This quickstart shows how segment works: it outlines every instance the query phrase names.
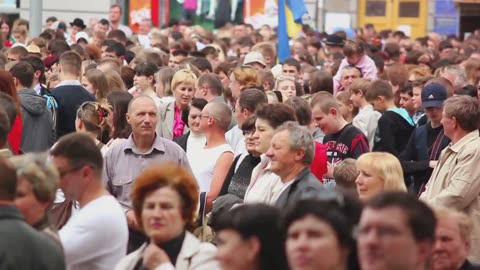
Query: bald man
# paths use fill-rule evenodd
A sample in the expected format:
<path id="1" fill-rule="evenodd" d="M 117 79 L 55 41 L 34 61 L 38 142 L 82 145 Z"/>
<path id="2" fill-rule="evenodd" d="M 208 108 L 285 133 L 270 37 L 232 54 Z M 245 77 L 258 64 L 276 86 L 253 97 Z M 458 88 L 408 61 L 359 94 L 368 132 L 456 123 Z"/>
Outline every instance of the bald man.
<path id="1" fill-rule="evenodd" d="M 206 138 L 206 145 L 190 158 L 189 162 L 192 166 L 192 170 L 200 188 L 201 194 L 202 209 L 206 207 L 207 212 L 211 210 L 212 204 L 219 194 L 224 181 L 233 162 L 234 156 L 234 152 L 230 145 L 226 142 L 225 134 L 230 123 L 232 115 L 231 111 L 227 104 L 223 103 L 212 102 L 206 105 L 202 111 L 200 122 L 200 129 Z"/>
<path id="2" fill-rule="evenodd" d="M 140 95 L 131 100 L 128 107 L 128 111 L 126 115 L 127 121 L 132 126 L 132 132 L 129 138 L 114 145 L 106 154 L 104 158 L 104 180 L 110 193 L 116 198 L 122 206 L 126 216 L 130 230 L 129 251 L 137 249 L 146 239 L 140 231 L 132 209 L 131 201 L 129 196 L 133 181 L 145 168 L 158 163 L 168 161 L 172 161 L 191 170 L 185 153 L 182 148 L 172 141 L 163 138 L 157 135 L 155 131 L 158 120 L 158 112 L 156 104 L 154 100 L 148 96 Z"/>

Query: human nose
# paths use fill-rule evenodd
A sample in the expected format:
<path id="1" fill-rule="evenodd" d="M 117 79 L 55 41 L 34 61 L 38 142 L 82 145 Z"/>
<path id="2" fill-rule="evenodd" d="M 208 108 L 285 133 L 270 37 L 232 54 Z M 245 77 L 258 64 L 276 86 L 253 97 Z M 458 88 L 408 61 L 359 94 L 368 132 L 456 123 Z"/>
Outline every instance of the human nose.
<path id="1" fill-rule="evenodd" d="M 275 155 L 274 154 L 272 147 L 269 147 L 269 148 L 266 153 L 266 156 L 270 158 L 271 158 Z"/>

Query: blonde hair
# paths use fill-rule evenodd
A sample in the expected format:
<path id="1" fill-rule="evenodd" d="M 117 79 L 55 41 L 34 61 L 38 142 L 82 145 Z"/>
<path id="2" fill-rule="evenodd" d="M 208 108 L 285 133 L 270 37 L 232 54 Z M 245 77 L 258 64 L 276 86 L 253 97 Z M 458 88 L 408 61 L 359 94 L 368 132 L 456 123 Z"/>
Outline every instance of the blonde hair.
<path id="1" fill-rule="evenodd" d="M 471 218 L 464 213 L 456 210 L 443 207 L 435 207 L 434 210 L 437 220 L 444 219 L 449 219 L 453 220 L 457 223 L 462 240 L 467 241 L 471 244 L 471 234 L 473 230 L 473 224 Z"/>
<path id="2" fill-rule="evenodd" d="M 122 91 L 126 91 L 126 87 L 125 84 L 120 75 L 117 71 L 112 70 L 108 70 L 104 72 L 108 85 L 108 88 L 112 91 L 118 90 Z"/>
<path id="3" fill-rule="evenodd" d="M 259 86 L 259 82 L 258 75 L 256 69 L 253 68 L 248 66 L 241 66 L 243 67 L 238 67 L 232 70 L 231 72 L 234 76 L 237 81 L 242 85 L 241 89 L 244 90 L 250 88 L 255 88 Z"/>
<path id="4" fill-rule="evenodd" d="M 168 67 L 164 67 L 157 71 L 154 76 L 156 83 L 161 84 L 163 85 L 164 89 L 164 96 L 171 96 L 173 95 L 171 85 L 172 87 L 172 81 L 173 77 L 175 74 L 175 69 Z"/>
<path id="5" fill-rule="evenodd" d="M 374 176 L 379 178 L 383 180 L 384 184 L 384 191 L 407 191 L 407 189 L 404 181 L 403 172 L 400 162 L 395 156 L 389 153 L 385 152 L 370 152 L 362 155 L 357 159 L 356 166 L 358 171 L 362 168 L 368 168 L 370 173 Z"/>
<path id="6" fill-rule="evenodd" d="M 354 94 L 359 94 L 357 93 L 362 92 L 363 95 L 365 95 L 365 92 L 370 88 L 371 80 L 372 79 L 364 78 L 356 78 L 358 79 L 354 79 L 349 87 L 349 91 Z"/>
<path id="7" fill-rule="evenodd" d="M 16 156 L 9 159 L 15 167 L 17 172 L 17 176 L 24 179 L 30 183 L 36 199 L 41 202 L 48 202 L 53 203 L 60 178 L 57 169 L 49 159 L 47 153 L 30 153 L 19 156 Z"/>
<path id="8" fill-rule="evenodd" d="M 335 169 L 333 173 L 333 177 L 337 185 L 348 189 L 355 189 L 356 187 L 355 181 L 358 175 L 358 172 L 356 168 L 356 160 L 352 158 L 347 158 L 335 166 Z"/>
<path id="9" fill-rule="evenodd" d="M 107 79 L 103 72 L 97 69 L 90 69 L 92 70 L 88 70 L 85 74 L 85 77 L 93 86 L 96 90 L 96 94 L 95 95 L 97 99 L 97 100 L 101 101 L 105 99 L 110 91 L 110 90 Z"/>
<path id="10" fill-rule="evenodd" d="M 193 71 L 186 69 L 183 69 L 176 71 L 172 79 L 171 88 L 172 92 L 173 91 L 182 83 L 189 84 L 195 86 L 197 79 L 197 77 Z"/>

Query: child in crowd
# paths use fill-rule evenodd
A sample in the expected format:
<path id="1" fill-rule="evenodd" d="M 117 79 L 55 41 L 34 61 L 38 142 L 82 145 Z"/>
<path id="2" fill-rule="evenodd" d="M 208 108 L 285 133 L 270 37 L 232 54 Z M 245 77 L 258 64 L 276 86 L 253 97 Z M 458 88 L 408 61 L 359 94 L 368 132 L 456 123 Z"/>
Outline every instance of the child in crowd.
<path id="1" fill-rule="evenodd" d="M 352 158 L 347 158 L 338 164 L 335 168 L 333 175 L 336 185 L 337 190 L 340 190 L 352 194 L 357 194 L 355 181 L 358 175 L 358 172 L 356 166 L 356 160 Z"/>
<path id="2" fill-rule="evenodd" d="M 348 91 L 344 91 L 342 92 L 341 92 L 336 96 L 337 102 L 339 106 L 340 111 L 343 117 L 348 123 L 352 123 L 354 117 L 358 114 L 359 108 L 354 106 L 351 100 L 350 99 L 350 92 Z"/>

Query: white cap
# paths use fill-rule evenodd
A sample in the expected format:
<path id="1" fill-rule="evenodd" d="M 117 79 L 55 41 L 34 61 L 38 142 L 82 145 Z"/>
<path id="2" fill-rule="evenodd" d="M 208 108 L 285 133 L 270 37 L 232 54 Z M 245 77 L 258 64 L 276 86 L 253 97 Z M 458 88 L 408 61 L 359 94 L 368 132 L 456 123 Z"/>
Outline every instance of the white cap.
<path id="1" fill-rule="evenodd" d="M 77 41 L 82 38 L 86 40 L 88 44 L 89 40 L 89 37 L 87 33 L 82 31 L 75 34 L 75 40 L 76 38 L 75 42 L 79 42 Z"/>
<path id="2" fill-rule="evenodd" d="M 265 68 L 266 64 L 263 55 L 258 52 L 249 52 L 245 57 L 243 64 L 246 65 L 251 64 L 256 62 L 262 64 Z"/>

